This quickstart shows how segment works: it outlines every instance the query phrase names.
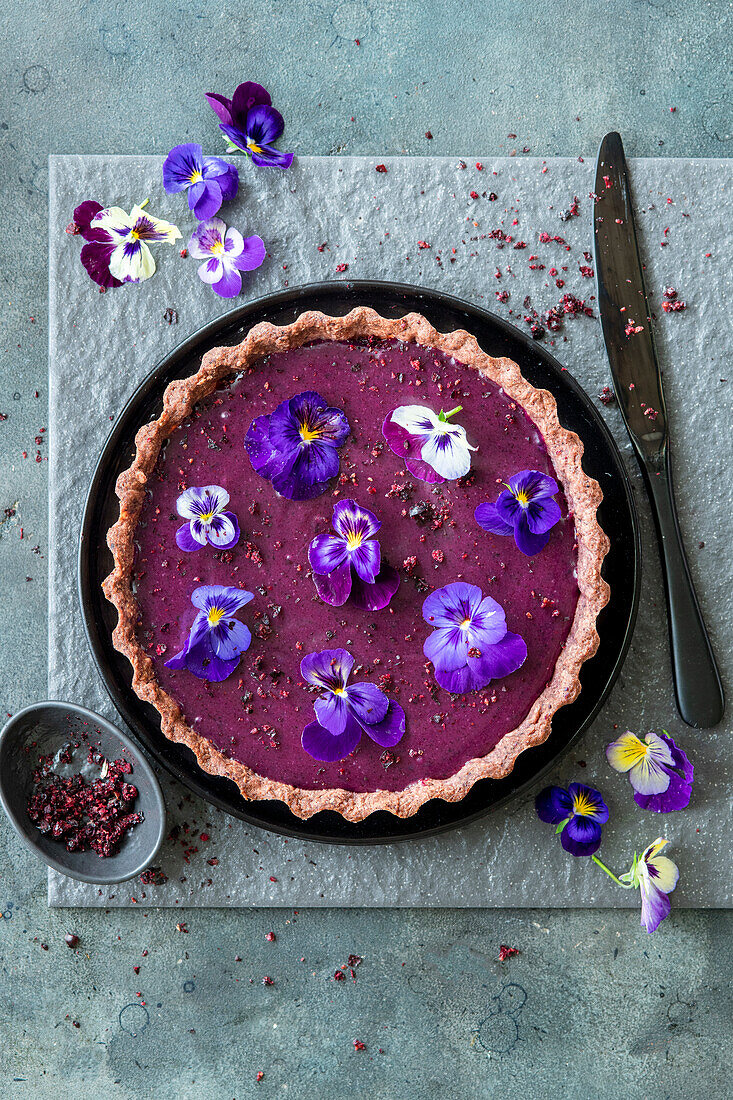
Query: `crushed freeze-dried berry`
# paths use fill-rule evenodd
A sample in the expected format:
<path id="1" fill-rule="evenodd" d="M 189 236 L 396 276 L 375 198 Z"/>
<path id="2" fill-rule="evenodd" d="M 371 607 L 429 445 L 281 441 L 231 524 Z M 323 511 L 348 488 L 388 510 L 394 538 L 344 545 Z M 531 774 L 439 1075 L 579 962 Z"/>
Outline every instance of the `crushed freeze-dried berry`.
<path id="1" fill-rule="evenodd" d="M 519 954 L 519 950 L 517 948 L 506 945 L 500 945 L 499 956 L 500 961 L 504 961 L 509 958 Z"/>

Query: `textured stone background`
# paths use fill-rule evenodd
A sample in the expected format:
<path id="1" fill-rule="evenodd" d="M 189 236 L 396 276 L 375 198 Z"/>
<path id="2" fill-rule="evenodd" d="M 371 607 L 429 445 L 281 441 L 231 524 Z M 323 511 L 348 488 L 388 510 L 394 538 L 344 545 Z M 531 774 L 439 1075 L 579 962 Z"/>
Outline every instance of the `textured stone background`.
<path id="1" fill-rule="evenodd" d="M 186 934 L 175 929 L 183 914 L 47 911 L 45 869 L 25 852 L 3 821 L 0 825 L 0 1023 L 3 1029 L 0 1064 L 5 1093 L 22 1097 L 239 1097 L 308 1094 L 323 1098 L 370 1095 L 381 1100 L 421 1097 L 724 1097 L 730 1045 L 730 913 L 678 911 L 653 939 L 640 932 L 635 912 L 449 911 L 195 911 Z M 33 462 L 35 436 L 46 423 L 47 153 L 154 153 L 210 133 L 211 118 L 199 91 L 231 89 L 240 79 L 257 78 L 270 87 L 287 120 L 288 146 L 300 154 L 469 154 L 473 149 L 592 156 L 604 130 L 620 128 L 630 155 L 725 156 L 731 151 L 731 38 L 724 1 L 616 0 L 605 3 L 406 3 L 366 0 L 201 4 L 0 0 L 4 59 L 0 105 L 3 323 L 0 364 L 2 508 L 18 505 L 19 524 L 2 526 L 2 710 L 14 712 L 45 692 L 46 465 Z M 351 951 L 365 956 L 355 984 L 330 980 Z M 499 943 L 517 944 L 522 955 L 501 965 L 496 960 Z M 67 929 L 82 936 L 77 953 L 63 945 Z"/>

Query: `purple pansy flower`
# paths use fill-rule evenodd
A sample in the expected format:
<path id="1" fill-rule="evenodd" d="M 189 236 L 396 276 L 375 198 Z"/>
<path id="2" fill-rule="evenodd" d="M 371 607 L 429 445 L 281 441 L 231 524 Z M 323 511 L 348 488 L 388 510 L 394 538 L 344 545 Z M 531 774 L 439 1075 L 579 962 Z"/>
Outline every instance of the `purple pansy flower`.
<path id="1" fill-rule="evenodd" d="M 189 521 L 176 530 L 176 542 L 180 549 L 189 552 L 196 551 L 208 543 L 220 550 L 230 549 L 239 541 L 240 530 L 236 515 L 232 512 L 225 510 L 230 498 L 226 490 L 216 484 L 202 487 L 190 487 L 177 498 L 176 507 L 179 515 Z"/>
<path id="2" fill-rule="evenodd" d="M 683 809 L 689 805 L 694 777 L 694 768 L 685 754 L 664 730 L 661 735 L 650 733 L 646 735 L 643 743 L 633 732 L 627 731 L 606 747 L 606 755 L 609 763 L 617 772 L 628 772 L 630 782 L 635 791 L 634 800 L 641 808 L 664 813 Z"/>
<path id="3" fill-rule="evenodd" d="M 442 411 L 437 415 L 428 406 L 410 405 L 397 407 L 385 419 L 382 426 L 383 435 L 391 450 L 405 459 L 406 468 L 413 476 L 430 483 L 438 483 L 463 477 L 469 472 L 471 463 L 470 452 L 477 449 L 469 444 L 463 427 L 449 422 L 450 418 L 462 410 L 461 405 L 446 413 Z"/>
<path id="4" fill-rule="evenodd" d="M 668 896 L 676 887 L 679 877 L 679 869 L 668 857 L 658 855 L 667 843 L 666 839 L 660 837 L 647 847 L 640 857 L 635 853 L 631 869 L 620 877 L 623 883 L 639 888 L 641 900 L 641 924 L 649 934 L 654 932 L 671 911 L 671 904 Z"/>
<path id="5" fill-rule="evenodd" d="M 202 585 L 193 590 L 190 601 L 198 611 L 188 637 L 181 651 L 165 662 L 165 666 L 176 670 L 185 668 L 200 679 L 216 682 L 226 679 L 238 666 L 241 656 L 251 645 L 251 632 L 245 624 L 234 618 L 235 613 L 253 599 L 253 593 L 235 587 L 215 585 Z"/>
<path id="6" fill-rule="evenodd" d="M 221 297 L 232 298 L 238 295 L 242 286 L 241 271 L 252 271 L 263 263 L 266 253 L 264 242 L 256 235 L 244 238 L 238 230 L 232 227 L 228 229 L 225 223 L 219 218 L 211 218 L 198 226 L 191 236 L 188 247 L 191 256 L 205 261 L 198 268 L 199 277 Z"/>
<path id="7" fill-rule="evenodd" d="M 374 537 L 382 525 L 372 512 L 351 499 L 345 499 L 336 504 L 333 511 L 332 523 L 335 534 L 319 534 L 311 541 L 308 553 L 316 589 L 322 600 L 333 606 L 341 606 L 350 597 L 353 604 L 361 609 L 375 611 L 387 606 L 400 585 L 400 577 L 396 570 L 382 561 L 379 543 Z"/>
<path id="8" fill-rule="evenodd" d="M 534 470 L 523 470 L 509 479 L 495 503 L 483 503 L 475 509 L 475 519 L 484 530 L 501 535 L 513 535 L 517 546 L 524 555 L 531 556 L 542 550 L 548 541 L 550 529 L 559 522 L 561 515 L 560 507 L 552 496 L 559 491 L 558 483 L 550 476 Z"/>
<path id="9" fill-rule="evenodd" d="M 520 635 L 508 631 L 504 610 L 492 597 L 483 597 L 480 587 L 459 580 L 435 591 L 424 602 L 422 611 L 424 620 L 435 628 L 424 644 L 423 653 L 434 665 L 435 679 L 442 688 L 456 695 L 482 689 L 493 679 L 505 676 L 517 670 L 525 661 L 527 654 L 526 644 Z"/>
<path id="10" fill-rule="evenodd" d="M 600 846 L 602 833 L 601 825 L 608 820 L 609 811 L 599 792 L 585 785 L 574 783 L 567 789 L 555 786 L 547 787 L 538 794 L 535 801 L 535 807 L 540 820 L 557 826 L 556 831 L 561 833 L 561 842 L 563 849 L 575 856 L 592 856 Z"/>
<path id="11" fill-rule="evenodd" d="M 343 648 L 308 654 L 301 662 L 301 674 L 307 682 L 324 690 L 314 704 L 317 721 L 306 726 L 302 734 L 302 748 L 315 759 L 326 762 L 340 761 L 355 749 L 364 733 L 383 748 L 391 748 L 399 742 L 405 731 L 405 715 L 401 706 L 389 698 L 375 685 L 366 681 L 346 686 L 354 664 L 354 657 Z"/>
<path id="12" fill-rule="evenodd" d="M 80 257 L 82 264 L 92 280 L 105 290 L 121 286 L 122 282 L 110 274 L 109 263 L 116 243 L 111 234 L 104 229 L 92 226 L 92 220 L 103 209 L 102 205 L 94 200 L 86 200 L 74 210 L 73 221 L 67 228 L 68 233 L 81 235 L 87 243 L 82 247 Z"/>
<path id="13" fill-rule="evenodd" d="M 306 391 L 282 402 L 271 414 L 259 416 L 252 422 L 245 439 L 245 448 L 255 471 L 262 477 L 271 481 L 276 492 L 291 500 L 305 500 L 314 498 L 324 492 L 329 482 L 339 471 L 338 449 L 344 444 L 351 427 L 342 410 L 329 406 L 326 400 L 315 391 Z"/>
<path id="14" fill-rule="evenodd" d="M 285 170 L 292 164 L 293 154 L 282 153 L 271 144 L 280 137 L 284 129 L 284 121 L 280 113 L 272 107 L 270 94 L 259 83 L 245 82 L 237 87 L 231 100 L 217 93 L 207 93 L 206 98 L 220 120 L 219 127 L 227 138 L 231 149 L 237 149 L 251 156 L 255 165 L 277 167 Z"/>
<path id="15" fill-rule="evenodd" d="M 212 217 L 218 212 L 223 202 L 235 198 L 238 187 L 238 173 L 236 168 L 219 157 L 204 157 L 201 145 L 188 143 L 178 145 L 171 150 L 163 165 L 163 183 L 166 193 L 171 194 L 187 190 L 189 207 L 197 219 L 202 221 Z"/>

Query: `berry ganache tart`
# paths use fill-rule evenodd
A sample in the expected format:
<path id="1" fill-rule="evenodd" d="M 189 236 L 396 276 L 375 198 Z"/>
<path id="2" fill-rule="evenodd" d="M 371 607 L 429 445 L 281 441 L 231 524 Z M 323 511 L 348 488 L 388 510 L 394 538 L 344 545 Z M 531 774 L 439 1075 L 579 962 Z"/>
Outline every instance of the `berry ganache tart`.
<path id="1" fill-rule="evenodd" d="M 196 374 L 167 386 L 160 416 L 138 430 L 133 463 L 117 480 L 121 516 L 107 534 L 115 565 L 102 588 L 119 613 L 112 642 L 133 666 L 132 689 L 159 712 L 164 736 L 190 747 L 204 771 L 232 779 L 246 800 L 280 799 L 302 820 L 326 808 L 358 822 L 378 809 L 409 818 L 429 799 L 461 800 L 479 779 L 506 777 L 520 753 L 547 740 L 555 712 L 578 697 L 581 665 L 598 649 L 597 617 L 610 595 L 600 571 L 609 543 L 596 518 L 601 489 L 582 469 L 583 442 L 560 425 L 553 396 L 527 383 L 513 360 L 489 357 L 466 330 L 440 333 L 418 312 L 389 320 L 362 306 L 339 318 L 307 311 L 287 326 L 257 323 L 239 345 L 209 350 Z"/>

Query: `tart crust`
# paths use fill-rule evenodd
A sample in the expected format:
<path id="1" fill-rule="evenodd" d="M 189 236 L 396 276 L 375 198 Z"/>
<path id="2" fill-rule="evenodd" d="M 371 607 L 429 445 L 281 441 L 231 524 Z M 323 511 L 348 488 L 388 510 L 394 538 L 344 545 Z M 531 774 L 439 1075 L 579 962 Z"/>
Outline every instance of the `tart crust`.
<path id="1" fill-rule="evenodd" d="M 203 356 L 199 370 L 188 378 L 170 383 L 164 394 L 162 415 L 137 431 L 135 460 L 116 480 L 121 514 L 106 536 L 115 564 L 102 589 L 119 614 L 112 636 L 114 647 L 128 658 L 133 668 L 132 689 L 139 698 L 151 704 L 160 714 L 162 732 L 169 740 L 189 746 L 204 771 L 232 779 L 246 800 L 281 799 L 297 817 L 305 820 L 321 810 L 334 810 L 350 822 L 360 821 L 380 809 L 402 818 L 412 816 L 427 800 L 439 798 L 452 803 L 463 799 L 479 779 L 505 777 L 511 772 L 520 753 L 547 740 L 553 715 L 580 694 L 580 668 L 599 648 L 596 618 L 609 599 L 610 590 L 600 571 L 610 544 L 595 515 L 603 496 L 599 484 L 582 470 L 583 443 L 576 434 L 560 426 L 555 399 L 548 391 L 531 386 L 511 359 L 489 357 L 466 330 L 439 333 L 422 315 L 413 312 L 397 319 L 386 319 L 367 307 L 357 307 L 343 317 L 330 317 L 316 311 L 304 312 L 290 325 L 280 327 L 267 322 L 256 324 L 238 346 L 213 348 Z M 132 589 L 135 534 L 146 491 L 163 443 L 220 382 L 266 355 L 320 340 L 351 341 L 367 337 L 413 343 L 442 350 L 496 383 L 525 410 L 541 432 L 574 519 L 577 547 L 577 581 L 580 594 L 570 632 L 549 682 L 520 725 L 505 735 L 487 755 L 468 760 L 454 775 L 444 779 L 425 778 L 399 791 L 376 790 L 358 793 L 337 788 L 319 790 L 295 787 L 263 776 L 226 756 L 187 723 L 177 701 L 159 685 L 152 661 L 135 636 L 139 613 Z"/>

